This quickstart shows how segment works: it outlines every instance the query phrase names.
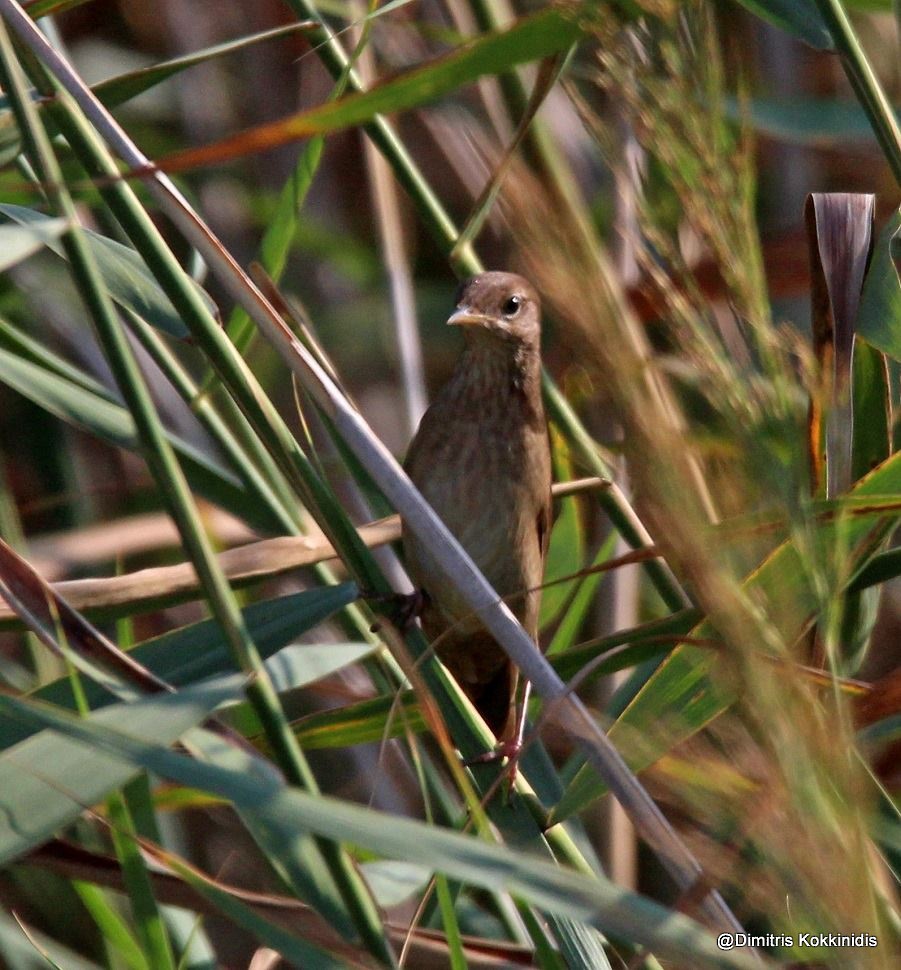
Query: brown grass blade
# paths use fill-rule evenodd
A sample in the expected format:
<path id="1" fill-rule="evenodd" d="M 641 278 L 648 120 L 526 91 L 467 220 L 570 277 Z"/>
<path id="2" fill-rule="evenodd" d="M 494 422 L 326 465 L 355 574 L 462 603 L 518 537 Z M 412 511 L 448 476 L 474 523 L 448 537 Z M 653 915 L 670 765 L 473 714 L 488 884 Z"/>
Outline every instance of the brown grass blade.
<path id="1" fill-rule="evenodd" d="M 96 663 L 144 691 L 158 692 L 172 689 L 166 683 L 122 651 L 82 617 L 56 590 L 42 579 L 29 563 L 20 556 L 4 541 L 0 538 L 0 591 L 14 614 L 20 617 L 45 645 L 58 654 L 64 654 L 59 642 L 59 636 L 64 637 L 69 647 L 78 654 Z"/>
<path id="2" fill-rule="evenodd" d="M 851 372 L 855 325 L 863 282 L 872 249 L 875 196 L 867 194 L 837 193 L 815 193 L 808 196 L 805 211 L 810 254 L 813 344 L 823 381 L 822 399 L 811 401 L 809 428 L 812 479 L 816 493 L 825 476 L 827 497 L 833 497 L 847 490 L 852 483 L 852 451 Z M 821 442 L 825 434 L 825 467 Z"/>

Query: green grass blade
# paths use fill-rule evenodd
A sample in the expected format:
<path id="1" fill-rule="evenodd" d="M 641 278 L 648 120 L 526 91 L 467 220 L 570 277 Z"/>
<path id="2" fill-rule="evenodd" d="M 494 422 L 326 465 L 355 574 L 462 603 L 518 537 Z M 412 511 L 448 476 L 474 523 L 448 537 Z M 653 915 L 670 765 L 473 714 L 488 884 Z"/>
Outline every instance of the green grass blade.
<path id="1" fill-rule="evenodd" d="M 135 774 L 133 765 L 44 730 L 0 754 L 0 865 L 20 856 L 71 822 L 87 807 L 97 803 L 109 792 L 119 788 Z M 92 724 L 127 724 L 136 737 L 153 738 L 160 745 L 171 744 L 192 727 L 206 718 L 217 705 L 237 695 L 241 688 L 241 678 L 233 677 L 225 681 L 187 689 L 175 695 L 159 695 L 126 705 L 116 704 L 86 719 Z M 11 724 L 18 728 L 21 721 L 11 705 L 33 704 L 0 696 L 0 744 Z M 46 725 L 38 718 L 32 718 L 29 723 L 39 729 Z"/>
<path id="2" fill-rule="evenodd" d="M 95 94 L 109 108 L 117 107 L 189 68 L 241 50 L 259 43 L 284 37 L 306 29 L 304 23 L 293 23 L 242 37 L 205 48 L 187 55 L 104 80 L 93 87 Z"/>
<path id="3" fill-rule="evenodd" d="M 420 863 L 425 858 L 437 870 L 477 886 L 500 892 L 511 892 L 546 911 L 600 926 L 608 934 L 648 945 L 661 954 L 688 961 L 698 967 L 760 967 L 757 959 L 735 954 L 724 954 L 707 931 L 691 920 L 599 878 L 593 878 L 541 861 L 526 853 L 331 798 L 312 795 L 287 787 L 268 767 L 254 768 L 258 760 L 244 751 L 222 745 L 218 738 L 198 729 L 191 732 L 187 743 L 200 745 L 214 762 L 200 762 L 97 722 L 96 716 L 86 721 L 45 706 L 30 705 L 8 698 L 3 704 L 32 723 L 40 723 L 168 778 L 229 798 L 242 815 L 264 820 L 267 838 L 274 840 L 283 832 L 313 831 L 332 840 L 350 841 L 386 857 Z"/>
<path id="4" fill-rule="evenodd" d="M 129 247 L 90 230 L 82 230 L 97 264 L 98 270 L 111 297 L 120 305 L 127 308 L 171 336 L 182 339 L 188 336 L 188 330 L 172 304 L 137 253 Z M 50 229 L 58 220 L 35 210 L 16 205 L 0 204 L 0 213 L 23 227 L 42 229 L 46 235 L 46 246 L 65 259 L 65 251 L 60 239 L 51 233 Z M 215 305 L 198 285 L 194 284 L 211 311 L 215 313 Z"/>
<path id="5" fill-rule="evenodd" d="M 852 475 L 854 481 L 861 479 L 890 456 L 892 448 L 892 411 L 890 377 L 885 355 L 864 340 L 857 338 L 854 344 L 852 388 L 853 400 Z"/>
<path id="6" fill-rule="evenodd" d="M 185 151 L 162 161 L 162 168 L 171 171 L 231 158 L 244 153 L 266 150 L 298 139 L 371 122 L 378 115 L 408 110 L 431 102 L 487 75 L 505 71 L 567 50 L 578 41 L 582 33 L 577 14 L 588 12 L 589 4 L 574 9 L 552 6 L 519 20 L 508 30 L 481 36 L 445 56 L 374 87 L 364 93 L 353 94 L 336 102 L 330 102 L 281 121 L 257 127 L 199 149 Z"/>
<path id="7" fill-rule="evenodd" d="M 438 898 L 443 926 L 448 945 L 450 966 L 451 970 L 466 970 L 468 965 L 463 950 L 459 927 L 454 910 L 454 901 L 446 876 L 439 873 L 436 877 L 435 889 Z"/>
<path id="8" fill-rule="evenodd" d="M 78 881 L 73 885 L 91 917 L 97 925 L 108 948 L 125 963 L 129 970 L 156 970 L 149 962 L 127 924 L 107 900 L 105 891 L 89 883 Z"/>
<path id="9" fill-rule="evenodd" d="M 406 691 L 397 699 L 393 696 L 383 696 L 349 704 L 333 710 L 308 715 L 293 723 L 293 727 L 304 749 L 342 748 L 358 744 L 376 743 L 386 739 L 403 736 L 405 732 L 420 733 L 427 730 L 427 725 L 412 691 Z"/>
<path id="10" fill-rule="evenodd" d="M 174 955 L 167 931 L 154 895 L 147 867 L 138 847 L 136 828 L 126 801 L 121 793 L 114 793 L 106 800 L 114 848 L 122 869 L 125 885 L 130 899 L 137 935 L 150 966 L 157 970 L 175 970 Z"/>
<path id="11" fill-rule="evenodd" d="M 740 4 L 762 19 L 784 30 L 793 36 L 820 50 L 834 50 L 833 39 L 817 7 L 816 0 L 737 0 Z"/>
<path id="12" fill-rule="evenodd" d="M 680 639 L 702 620 L 702 614 L 696 610 L 684 610 L 670 616 L 576 645 L 552 658 L 553 665 L 562 678 L 568 680 L 580 675 L 580 683 L 590 683 L 593 678 L 618 672 L 667 653 L 677 645 Z"/>
<path id="13" fill-rule="evenodd" d="M 901 229 L 901 210 L 897 210 L 887 223 L 876 241 L 862 292 L 856 327 L 856 331 L 871 344 L 896 360 L 901 360 L 901 284 L 892 255 L 892 239 Z"/>

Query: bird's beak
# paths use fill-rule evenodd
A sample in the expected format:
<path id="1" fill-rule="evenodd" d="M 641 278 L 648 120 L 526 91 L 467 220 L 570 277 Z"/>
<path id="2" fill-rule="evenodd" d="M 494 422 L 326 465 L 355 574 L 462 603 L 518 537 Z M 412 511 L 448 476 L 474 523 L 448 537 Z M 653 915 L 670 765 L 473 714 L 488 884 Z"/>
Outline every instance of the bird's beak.
<path id="1" fill-rule="evenodd" d="M 464 306 L 457 308 L 453 314 L 447 319 L 447 325 L 452 326 L 461 326 L 482 325 L 486 323 L 488 318 L 483 314 L 477 313 L 468 307 Z"/>

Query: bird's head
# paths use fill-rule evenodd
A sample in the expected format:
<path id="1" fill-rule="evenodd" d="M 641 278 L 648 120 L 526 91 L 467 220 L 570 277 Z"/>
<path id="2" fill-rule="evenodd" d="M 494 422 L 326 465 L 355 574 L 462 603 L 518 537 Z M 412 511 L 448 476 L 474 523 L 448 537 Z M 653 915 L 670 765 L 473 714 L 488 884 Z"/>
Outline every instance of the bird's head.
<path id="1" fill-rule="evenodd" d="M 496 339 L 506 344 L 539 346 L 541 310 L 537 291 L 523 278 L 515 274 L 503 272 L 487 272 L 474 277 L 463 283 L 458 290 L 455 310 L 447 321 L 448 325 L 462 326 L 468 336 L 482 340 L 486 337 Z"/>

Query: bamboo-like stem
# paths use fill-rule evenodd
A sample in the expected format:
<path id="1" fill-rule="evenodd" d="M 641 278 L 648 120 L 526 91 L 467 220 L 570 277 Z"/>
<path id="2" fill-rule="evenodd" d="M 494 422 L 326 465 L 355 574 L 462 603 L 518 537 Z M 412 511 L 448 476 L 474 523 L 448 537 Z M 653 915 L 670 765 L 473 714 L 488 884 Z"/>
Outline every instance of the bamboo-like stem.
<path id="1" fill-rule="evenodd" d="M 297 527 L 296 513 L 290 512 L 271 489 L 268 483 L 248 457 L 217 412 L 208 396 L 202 396 L 193 379 L 171 352 L 157 332 L 145 321 L 136 315 L 128 312 L 134 334 L 168 380 L 179 394 L 191 407 L 200 422 L 233 464 L 247 487 L 257 496 L 258 500 L 272 510 L 285 532 L 294 532 Z"/>
<path id="2" fill-rule="evenodd" d="M 144 380 L 79 223 L 74 203 L 64 185 L 62 172 L 34 106 L 4 22 L 0 26 L 0 77 L 11 102 L 26 148 L 55 208 L 69 221 L 70 229 L 62 238 L 76 284 L 93 321 L 100 342 L 120 390 L 135 421 L 144 454 L 204 588 L 212 613 L 219 623 L 238 668 L 251 675 L 245 694 L 257 714 L 279 763 L 291 783 L 316 794 L 319 788 L 286 718 L 271 679 L 248 632 L 239 607 L 218 562 L 198 516 L 187 481 L 169 443 Z M 394 964 L 394 955 L 382 932 L 379 914 L 366 886 L 340 845 L 322 837 L 315 842 L 345 906 L 340 905 L 320 866 L 308 868 L 309 890 L 322 908 L 348 936 L 357 931 L 371 951 L 389 966 Z"/>

